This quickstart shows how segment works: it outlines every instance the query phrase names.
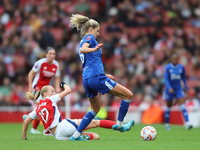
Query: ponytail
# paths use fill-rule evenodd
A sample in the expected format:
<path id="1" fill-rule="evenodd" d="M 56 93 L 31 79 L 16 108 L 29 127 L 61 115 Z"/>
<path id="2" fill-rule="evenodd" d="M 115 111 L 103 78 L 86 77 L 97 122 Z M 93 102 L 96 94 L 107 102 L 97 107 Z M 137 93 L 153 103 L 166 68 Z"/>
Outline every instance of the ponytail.
<path id="1" fill-rule="evenodd" d="M 25 93 L 26 98 L 32 100 L 34 102 L 37 100 L 40 95 L 41 91 L 40 89 L 36 94 L 34 94 L 30 92 L 26 92 L 26 95 Z"/>
<path id="2" fill-rule="evenodd" d="M 26 92 L 25 97 L 28 99 L 32 100 L 34 102 L 38 99 L 41 94 L 42 98 L 44 98 L 44 92 L 47 92 L 48 91 L 48 87 L 50 87 L 50 85 L 46 85 L 48 86 L 43 86 L 41 90 L 40 90 L 35 94 L 34 94 L 30 92 Z"/>
<path id="3" fill-rule="evenodd" d="M 96 21 L 92 19 L 89 19 L 88 17 L 78 14 L 72 14 L 72 17 L 70 17 L 70 21 L 71 25 L 72 28 L 76 27 L 77 31 L 80 31 L 80 35 L 82 39 L 88 31 L 89 28 L 91 27 L 95 28 L 100 25 L 99 24 L 97 21 Z"/>

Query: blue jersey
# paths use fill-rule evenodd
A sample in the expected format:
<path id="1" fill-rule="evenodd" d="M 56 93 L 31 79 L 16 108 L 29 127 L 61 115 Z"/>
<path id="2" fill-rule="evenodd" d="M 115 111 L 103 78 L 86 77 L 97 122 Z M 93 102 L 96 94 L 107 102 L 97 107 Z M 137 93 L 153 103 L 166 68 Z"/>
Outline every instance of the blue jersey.
<path id="1" fill-rule="evenodd" d="M 95 48 L 98 44 L 95 38 L 92 34 L 90 34 L 85 36 L 84 36 L 80 43 L 79 50 L 79 56 L 82 62 L 82 75 L 83 79 L 87 79 L 95 76 L 101 74 L 105 74 L 102 61 L 101 58 L 102 54 L 102 50 L 100 48 L 98 51 L 84 54 L 80 52 L 81 49 L 83 44 L 87 42 L 90 45 L 89 48 Z"/>
<path id="2" fill-rule="evenodd" d="M 185 89 L 189 89 L 188 88 L 186 81 L 185 70 L 183 65 L 179 64 L 178 63 L 175 67 L 172 63 L 168 63 L 170 64 L 167 64 L 165 68 L 165 72 L 164 76 L 166 85 L 165 87 L 165 91 L 170 91 L 168 90 L 172 88 L 175 92 L 178 91 L 183 90 L 181 85 L 181 81 L 182 79 L 185 85 Z"/>

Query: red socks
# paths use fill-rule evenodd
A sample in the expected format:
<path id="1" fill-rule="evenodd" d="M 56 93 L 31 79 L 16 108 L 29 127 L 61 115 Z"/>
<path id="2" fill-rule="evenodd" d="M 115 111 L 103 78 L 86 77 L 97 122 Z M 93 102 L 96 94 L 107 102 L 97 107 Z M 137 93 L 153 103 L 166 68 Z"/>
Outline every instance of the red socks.
<path id="1" fill-rule="evenodd" d="M 105 128 L 112 129 L 112 127 L 115 123 L 116 125 L 116 122 L 108 120 L 100 120 L 100 126 L 101 128 Z"/>
<path id="2" fill-rule="evenodd" d="M 91 133 L 87 134 L 90 138 L 90 140 L 93 140 L 93 134 L 89 134 Z"/>
<path id="3" fill-rule="evenodd" d="M 39 119 L 35 119 L 33 122 L 33 129 L 37 129 L 38 125 L 39 125 L 40 121 Z"/>

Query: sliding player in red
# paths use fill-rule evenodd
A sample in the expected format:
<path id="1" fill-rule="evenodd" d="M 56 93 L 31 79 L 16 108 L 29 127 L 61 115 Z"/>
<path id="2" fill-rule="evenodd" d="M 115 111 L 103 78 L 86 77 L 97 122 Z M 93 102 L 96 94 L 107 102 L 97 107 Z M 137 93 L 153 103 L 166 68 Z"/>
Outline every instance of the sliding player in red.
<path id="1" fill-rule="evenodd" d="M 83 119 L 64 119 L 61 115 L 61 113 L 57 105 L 57 102 L 63 98 L 71 92 L 71 89 L 63 82 L 61 82 L 60 85 L 64 90 L 64 91 L 58 94 L 55 93 L 55 91 L 53 87 L 49 85 L 44 87 L 39 91 L 35 94 L 28 92 L 26 93 L 26 97 L 31 100 L 36 101 L 41 94 L 42 98 L 41 100 L 40 98 L 39 104 L 29 115 L 25 121 L 23 122 L 22 137 L 23 140 L 27 140 L 27 131 L 29 123 L 36 118 L 39 117 L 40 119 L 43 123 L 45 129 L 44 130 L 43 134 L 46 135 L 50 135 L 54 136 L 58 140 L 69 140 L 70 138 L 74 133 L 82 120 Z M 99 127 L 112 129 L 112 126 L 117 123 L 112 121 L 106 120 L 92 120 L 85 130 L 92 128 Z M 99 139 L 99 138 L 98 134 L 91 132 L 82 132 L 82 136 L 81 134 L 83 140 L 94 139 Z"/>

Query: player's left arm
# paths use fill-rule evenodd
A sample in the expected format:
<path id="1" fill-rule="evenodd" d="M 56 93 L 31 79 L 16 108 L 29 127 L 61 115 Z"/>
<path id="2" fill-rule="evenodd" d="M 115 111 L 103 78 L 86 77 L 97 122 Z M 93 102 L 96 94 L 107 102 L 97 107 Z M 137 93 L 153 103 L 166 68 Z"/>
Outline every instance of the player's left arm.
<path id="1" fill-rule="evenodd" d="M 30 116 L 23 122 L 22 135 L 22 140 L 27 140 L 27 130 L 29 125 L 32 121 L 33 120 Z"/>
<path id="2" fill-rule="evenodd" d="M 116 81 L 115 77 L 110 74 L 105 74 L 107 77 L 115 81 Z"/>
<path id="3" fill-rule="evenodd" d="M 182 75 L 181 74 L 182 78 L 182 79 L 184 83 L 186 91 L 187 89 L 188 91 L 188 86 L 186 80 L 185 70 L 183 66 Z"/>

